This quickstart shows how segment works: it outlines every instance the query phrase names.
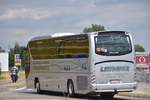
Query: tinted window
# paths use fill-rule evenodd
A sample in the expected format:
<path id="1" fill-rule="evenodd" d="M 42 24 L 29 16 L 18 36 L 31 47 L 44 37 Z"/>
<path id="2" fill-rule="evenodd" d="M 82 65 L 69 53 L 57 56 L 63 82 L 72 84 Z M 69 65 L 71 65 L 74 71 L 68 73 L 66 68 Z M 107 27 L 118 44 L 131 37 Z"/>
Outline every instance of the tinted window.
<path id="1" fill-rule="evenodd" d="M 110 56 L 119 55 L 123 55 L 131 52 L 132 50 L 131 46 L 131 42 L 129 36 L 124 34 L 106 34 L 108 33 L 100 35 L 99 35 L 95 37 L 95 48 L 96 46 L 95 51 L 96 53 L 102 55 Z"/>

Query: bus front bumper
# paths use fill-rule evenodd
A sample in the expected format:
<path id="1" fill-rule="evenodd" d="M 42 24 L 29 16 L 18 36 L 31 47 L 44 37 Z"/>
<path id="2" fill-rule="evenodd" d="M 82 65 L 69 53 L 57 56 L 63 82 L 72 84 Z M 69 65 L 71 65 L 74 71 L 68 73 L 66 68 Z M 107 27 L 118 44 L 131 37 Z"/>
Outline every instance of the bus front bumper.
<path id="1" fill-rule="evenodd" d="M 92 84 L 92 90 L 95 92 L 129 92 L 135 90 L 137 86 L 137 83 L 135 82 L 133 83 L 123 83 L 109 84 L 111 83 L 105 84 Z"/>

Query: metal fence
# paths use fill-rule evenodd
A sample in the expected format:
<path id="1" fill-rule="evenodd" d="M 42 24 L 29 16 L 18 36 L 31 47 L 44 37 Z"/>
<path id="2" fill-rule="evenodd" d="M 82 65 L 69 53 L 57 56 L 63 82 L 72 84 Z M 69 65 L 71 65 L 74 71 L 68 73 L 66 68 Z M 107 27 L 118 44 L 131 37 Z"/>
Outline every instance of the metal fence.
<path id="1" fill-rule="evenodd" d="M 139 82 L 150 82 L 150 74 L 149 69 L 137 68 L 136 71 L 136 81 Z"/>

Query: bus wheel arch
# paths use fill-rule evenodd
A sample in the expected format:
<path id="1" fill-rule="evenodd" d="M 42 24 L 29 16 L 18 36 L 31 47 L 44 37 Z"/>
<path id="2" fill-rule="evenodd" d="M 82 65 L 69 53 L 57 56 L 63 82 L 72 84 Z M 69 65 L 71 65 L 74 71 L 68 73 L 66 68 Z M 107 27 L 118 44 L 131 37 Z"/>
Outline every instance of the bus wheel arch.
<path id="1" fill-rule="evenodd" d="M 36 83 L 40 81 L 39 80 L 37 77 L 35 77 L 34 82 L 34 88 L 36 88 Z"/>
<path id="2" fill-rule="evenodd" d="M 73 97 L 75 95 L 75 91 L 74 86 L 72 79 L 68 79 L 67 84 L 67 93 L 69 97 Z"/>
<path id="3" fill-rule="evenodd" d="M 34 83 L 35 86 L 34 86 L 36 89 L 37 93 L 41 93 L 40 84 L 40 82 L 38 78 L 35 78 Z"/>

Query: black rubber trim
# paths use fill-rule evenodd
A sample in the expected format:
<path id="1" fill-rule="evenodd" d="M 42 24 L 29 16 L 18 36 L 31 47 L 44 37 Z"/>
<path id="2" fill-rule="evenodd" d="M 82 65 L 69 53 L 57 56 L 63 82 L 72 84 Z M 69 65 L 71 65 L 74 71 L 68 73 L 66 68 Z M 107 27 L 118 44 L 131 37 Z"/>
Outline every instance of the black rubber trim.
<path id="1" fill-rule="evenodd" d="M 106 60 L 108 61 L 96 62 L 95 65 L 103 63 L 112 62 L 126 62 L 134 64 L 134 62 L 133 61 L 123 60 Z"/>

